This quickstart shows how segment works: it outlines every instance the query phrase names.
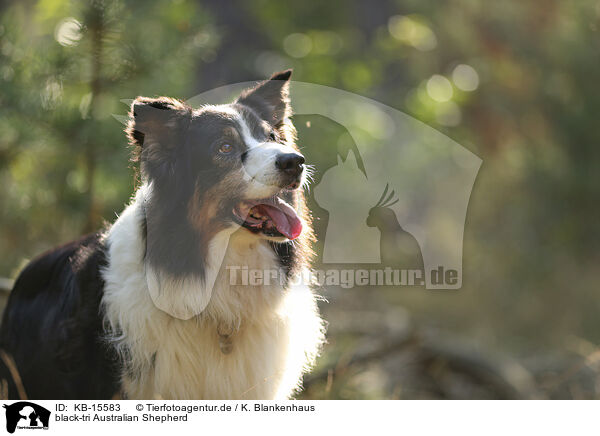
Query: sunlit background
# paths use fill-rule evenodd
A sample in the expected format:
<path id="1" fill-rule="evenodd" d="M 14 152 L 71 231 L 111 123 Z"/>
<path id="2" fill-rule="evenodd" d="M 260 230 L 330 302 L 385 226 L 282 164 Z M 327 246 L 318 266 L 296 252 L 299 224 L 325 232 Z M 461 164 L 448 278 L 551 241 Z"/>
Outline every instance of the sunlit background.
<path id="1" fill-rule="evenodd" d="M 294 80 L 332 86 L 366 96 L 408 114 L 443 133 L 483 159 L 471 198 L 465 226 L 463 289 L 456 291 L 426 291 L 422 289 L 320 289 L 329 301 L 321 307 L 330 324 L 329 341 L 314 373 L 306 378 L 304 398 L 600 398 L 600 233 L 595 230 L 600 210 L 600 130 L 596 119 L 600 111 L 600 2 L 589 0 L 501 1 L 453 0 L 440 3 L 411 0 L 301 2 L 259 1 L 111 1 L 25 0 L 2 2 L 0 12 L 0 276 L 13 279 L 25 262 L 44 250 L 112 222 L 135 188 L 122 125 L 113 115 L 127 113 L 126 101 L 139 95 L 166 95 L 185 99 L 220 85 L 264 78 L 276 70 L 294 67 Z M 305 115 L 296 118 L 300 144 L 337 144 L 343 150 L 349 140 L 344 128 L 321 117 Z M 315 150 L 307 156 L 319 171 L 336 163 Z M 326 218 L 309 193 L 320 231 Z M 387 127 L 366 114 L 364 122 L 376 130 Z"/>

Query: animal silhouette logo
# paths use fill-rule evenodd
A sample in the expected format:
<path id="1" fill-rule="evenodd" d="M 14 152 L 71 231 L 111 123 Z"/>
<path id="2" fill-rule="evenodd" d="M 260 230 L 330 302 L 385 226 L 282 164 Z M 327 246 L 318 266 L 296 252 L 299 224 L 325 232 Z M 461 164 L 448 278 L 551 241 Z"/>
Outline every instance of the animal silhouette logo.
<path id="1" fill-rule="evenodd" d="M 43 407 L 31 402 L 21 401 L 8 405 L 4 405 L 6 418 L 6 429 L 10 434 L 14 433 L 17 428 L 22 429 L 48 429 L 51 412 Z"/>
<path id="2" fill-rule="evenodd" d="M 366 222 L 367 227 L 376 227 L 380 232 L 380 253 L 381 263 L 386 266 L 390 266 L 399 269 L 423 270 L 423 260 L 420 247 L 415 237 L 403 229 L 398 220 L 395 211 L 390 207 L 400 202 L 393 189 L 389 193 L 389 184 L 386 184 L 383 192 L 377 203 L 370 209 Z"/>

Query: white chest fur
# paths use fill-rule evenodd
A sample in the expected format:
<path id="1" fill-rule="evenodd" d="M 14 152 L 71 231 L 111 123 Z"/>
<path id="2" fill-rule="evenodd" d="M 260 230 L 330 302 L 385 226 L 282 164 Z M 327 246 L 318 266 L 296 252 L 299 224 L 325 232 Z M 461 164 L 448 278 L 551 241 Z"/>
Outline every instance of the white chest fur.
<path id="1" fill-rule="evenodd" d="M 156 307 L 149 292 L 143 258 L 144 248 L 138 207 L 142 192 L 124 212 L 108 233 L 108 268 L 103 272 L 106 283 L 103 301 L 107 322 L 112 332 L 111 340 L 121 353 L 125 367 L 122 377 L 124 394 L 129 398 L 199 399 L 268 399 L 289 397 L 298 386 L 302 373 L 311 366 L 323 341 L 323 325 L 318 313 L 314 294 L 306 285 L 298 285 L 285 288 L 278 285 L 262 286 L 231 285 L 228 266 L 246 266 L 250 269 L 266 270 L 278 268 L 274 253 L 264 241 L 259 241 L 243 230 L 232 235 L 208 303 L 200 315 L 186 320 L 175 318 Z M 217 330 L 221 325 L 233 331 L 231 337 L 233 348 L 230 354 L 221 353 Z M 194 292 L 193 283 L 181 292 Z"/>

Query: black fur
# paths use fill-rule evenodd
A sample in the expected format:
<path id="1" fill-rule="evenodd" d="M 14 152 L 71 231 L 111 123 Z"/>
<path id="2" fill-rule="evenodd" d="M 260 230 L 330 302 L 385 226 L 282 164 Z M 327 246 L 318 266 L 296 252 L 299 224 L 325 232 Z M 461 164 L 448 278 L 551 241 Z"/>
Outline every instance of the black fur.
<path id="1" fill-rule="evenodd" d="M 21 272 L 10 295 L 0 330 L 0 347 L 14 358 L 27 395 L 31 399 L 107 399 L 119 392 L 119 375 L 115 356 L 103 339 L 102 313 L 100 307 L 104 284 L 100 271 L 106 264 L 105 247 L 99 234 L 93 234 L 43 254 L 34 260 Z M 0 378 L 9 381 L 9 398 L 17 398 L 17 392 L 11 376 L 6 365 L 0 365 Z"/>

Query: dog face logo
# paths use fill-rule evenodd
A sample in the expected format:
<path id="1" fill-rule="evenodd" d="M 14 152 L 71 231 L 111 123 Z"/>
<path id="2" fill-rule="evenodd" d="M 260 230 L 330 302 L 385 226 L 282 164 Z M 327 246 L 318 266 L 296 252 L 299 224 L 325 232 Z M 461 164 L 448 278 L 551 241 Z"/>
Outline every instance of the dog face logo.
<path id="1" fill-rule="evenodd" d="M 48 429 L 50 416 L 50 411 L 32 402 L 21 401 L 8 405 L 4 405 L 6 417 L 6 428 L 9 433 L 14 433 L 17 428 L 22 429 Z"/>

